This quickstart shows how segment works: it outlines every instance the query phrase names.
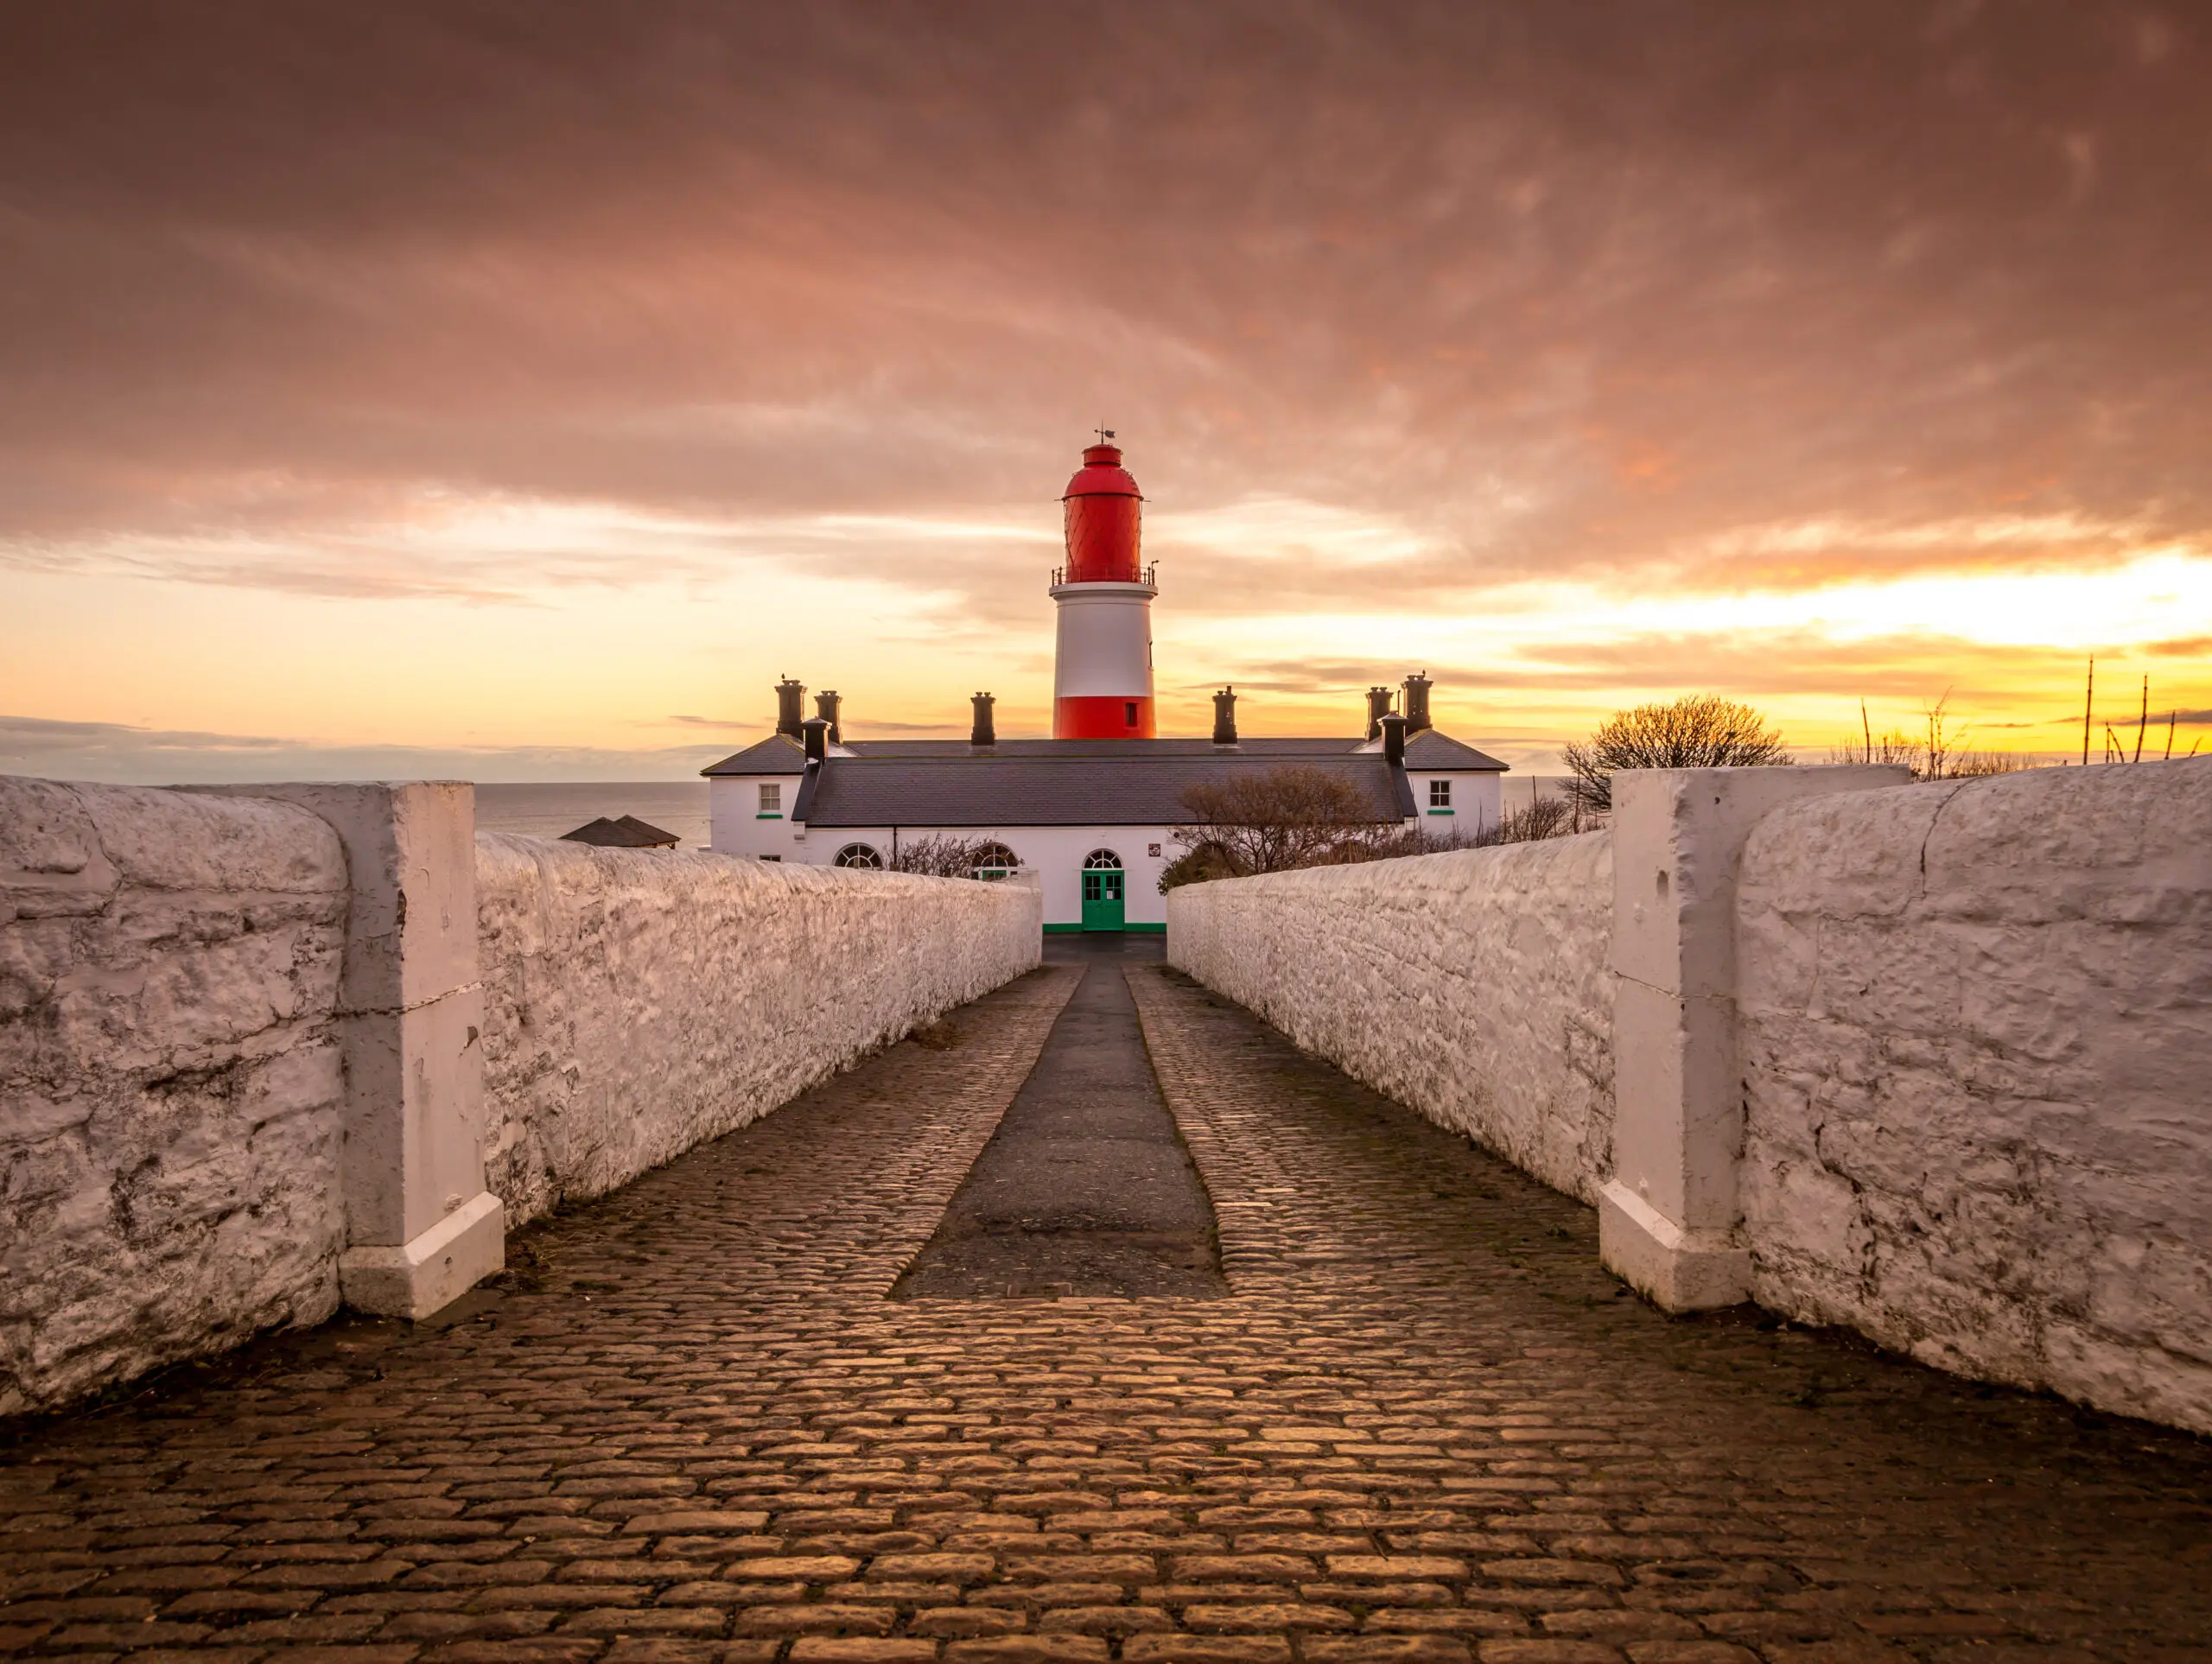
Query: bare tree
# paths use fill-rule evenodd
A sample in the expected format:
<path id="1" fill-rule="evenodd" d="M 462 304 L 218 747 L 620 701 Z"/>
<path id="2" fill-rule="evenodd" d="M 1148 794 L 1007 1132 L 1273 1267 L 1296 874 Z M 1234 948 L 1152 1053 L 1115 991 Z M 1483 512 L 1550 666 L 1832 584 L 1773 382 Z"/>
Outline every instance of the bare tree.
<path id="1" fill-rule="evenodd" d="M 1192 856 L 1208 851 L 1207 861 L 1237 876 L 1363 858 L 1363 835 L 1380 823 L 1365 792 L 1349 779 L 1313 765 L 1286 765 L 1192 785 L 1182 797 L 1192 822 L 1173 829 L 1173 840 Z"/>
<path id="2" fill-rule="evenodd" d="M 1714 695 L 1687 695 L 1669 702 L 1645 704 L 1613 715 L 1585 742 L 1569 743 L 1561 752 L 1571 775 L 1567 795 L 1583 808 L 1601 812 L 1611 810 L 1611 775 L 1623 769 L 1775 765 L 1793 760 L 1782 736 L 1756 708 Z"/>
<path id="3" fill-rule="evenodd" d="M 1505 813 L 1494 828 L 1486 829 L 1482 842 L 1499 844 L 1539 841 L 1568 835 L 1580 829 L 1576 824 L 1576 806 L 1563 797 L 1535 797 L 1527 806 Z"/>

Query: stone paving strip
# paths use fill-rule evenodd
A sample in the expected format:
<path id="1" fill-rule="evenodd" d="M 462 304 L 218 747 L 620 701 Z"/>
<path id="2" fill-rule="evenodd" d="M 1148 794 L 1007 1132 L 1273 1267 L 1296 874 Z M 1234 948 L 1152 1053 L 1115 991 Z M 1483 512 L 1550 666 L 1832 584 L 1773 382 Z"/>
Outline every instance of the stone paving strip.
<path id="1" fill-rule="evenodd" d="M 221 1367 L 175 1375 L 124 1404 L 16 1427 L 0 1467 L 0 1647 L 35 1657 L 267 1664 L 1038 1664 L 1110 1659 L 1231 1664 L 1768 1664 L 2212 1660 L 2212 1461 L 2202 1441 L 1948 1378 L 1748 1315 L 1670 1322 L 1599 1273 L 1590 1214 L 1301 1055 L 1249 1016 L 1158 969 L 1128 971 L 1160 1083 L 1217 1206 L 1230 1296 L 1208 1299 L 889 1300 L 887 1291 L 925 1242 L 1035 1060 L 1077 972 L 1040 971 L 957 1013 L 949 1050 L 902 1043 L 753 1125 L 523 1235 L 505 1285 L 432 1325 L 346 1324 L 254 1344 Z"/>
<path id="2" fill-rule="evenodd" d="M 894 1298 L 984 1298 L 1042 1293 L 1201 1298 L 1224 1294 L 1211 1204 L 1161 1095 L 1145 1047 L 1133 998 L 1118 963 L 1092 962 L 1058 1018 L 1034 1068 L 948 1207 L 937 1231 L 893 1289 Z"/>

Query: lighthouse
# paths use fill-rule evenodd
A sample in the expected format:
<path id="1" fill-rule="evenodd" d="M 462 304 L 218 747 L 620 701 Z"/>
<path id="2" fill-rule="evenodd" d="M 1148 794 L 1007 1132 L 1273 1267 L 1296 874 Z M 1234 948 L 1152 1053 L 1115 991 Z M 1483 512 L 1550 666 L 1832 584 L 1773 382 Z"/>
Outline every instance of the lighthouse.
<path id="1" fill-rule="evenodd" d="M 1064 496 L 1066 562 L 1054 572 L 1050 593 L 1058 607 L 1053 738 L 1058 740 L 1155 738 L 1149 609 L 1157 591 L 1153 572 L 1141 565 L 1140 556 L 1141 493 L 1109 431 L 1101 429 L 1101 443 L 1087 448 Z"/>
<path id="2" fill-rule="evenodd" d="M 808 689 L 788 677 L 775 688 L 776 730 L 703 772 L 711 781 L 712 848 L 727 854 L 859 871 L 931 871 L 1040 886 L 1045 931 L 1165 932 L 1168 872 L 1181 856 L 1193 790 L 1295 765 L 1342 784 L 1351 817 L 1427 847 L 1477 842 L 1499 823 L 1503 763 L 1436 730 L 1427 719 L 1430 683 L 1420 673 L 1406 678 L 1402 707 L 1383 687 L 1370 695 L 1368 729 L 1317 738 L 1239 737 L 1235 689 L 1216 693 L 1211 738 L 1158 736 L 1149 624 L 1157 584 L 1141 556 L 1141 495 L 1109 430 L 1102 429 L 1064 492 L 1065 562 L 1051 574 L 1057 617 L 1055 703 L 1051 738 L 1001 733 L 990 692 L 975 691 L 968 739 L 875 740 L 842 727 L 838 695 L 817 694 L 820 715 L 801 721 Z"/>

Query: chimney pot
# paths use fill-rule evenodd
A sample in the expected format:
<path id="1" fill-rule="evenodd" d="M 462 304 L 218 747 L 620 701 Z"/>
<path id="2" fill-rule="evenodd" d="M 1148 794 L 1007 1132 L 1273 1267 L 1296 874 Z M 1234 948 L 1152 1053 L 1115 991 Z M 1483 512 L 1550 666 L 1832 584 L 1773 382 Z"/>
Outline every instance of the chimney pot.
<path id="1" fill-rule="evenodd" d="M 828 723 L 827 738 L 830 745 L 842 745 L 840 713 L 842 702 L 839 694 L 834 690 L 826 690 L 816 695 L 817 715 Z"/>
<path id="2" fill-rule="evenodd" d="M 1415 671 L 1404 681 L 1402 709 L 1407 721 L 1407 732 L 1409 736 L 1430 728 L 1433 725 L 1429 711 L 1429 695 L 1432 684 L 1424 671 Z"/>
<path id="3" fill-rule="evenodd" d="M 817 765 L 826 761 L 830 723 L 821 717 L 805 719 L 802 725 L 805 758 L 810 766 Z"/>
<path id="4" fill-rule="evenodd" d="M 1215 709 L 1215 715 L 1212 743 L 1217 746 L 1230 746 L 1238 743 L 1234 709 L 1236 699 L 1232 686 L 1225 686 L 1212 695 Z"/>
<path id="5" fill-rule="evenodd" d="M 1405 717 L 1395 713 L 1388 713 L 1379 718 L 1382 744 L 1382 754 L 1386 763 L 1395 767 L 1402 766 L 1404 759 L 1407 723 Z"/>
<path id="6" fill-rule="evenodd" d="M 805 689 L 804 684 L 792 678 L 783 677 L 776 686 L 778 702 L 777 733 L 796 740 L 801 738 L 801 726 L 804 716 L 803 704 Z"/>
<path id="7" fill-rule="evenodd" d="M 995 747 L 994 695 L 987 691 L 972 694 L 973 716 L 970 741 L 971 746 L 979 748 Z"/>
<path id="8" fill-rule="evenodd" d="M 1367 692 L 1367 718 L 1366 738 L 1372 741 L 1381 734 L 1380 722 L 1384 715 L 1391 710 L 1394 690 L 1385 686 L 1373 686 Z"/>

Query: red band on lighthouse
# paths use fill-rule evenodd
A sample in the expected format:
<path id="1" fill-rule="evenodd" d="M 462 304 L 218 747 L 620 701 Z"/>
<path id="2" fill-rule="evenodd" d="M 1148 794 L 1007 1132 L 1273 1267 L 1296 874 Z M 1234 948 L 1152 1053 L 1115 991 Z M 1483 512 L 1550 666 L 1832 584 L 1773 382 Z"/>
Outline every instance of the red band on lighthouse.
<path id="1" fill-rule="evenodd" d="M 1054 735 L 1055 739 L 1155 738 L 1148 608 L 1156 591 L 1141 564 L 1141 494 L 1116 447 L 1103 443 L 1088 448 L 1065 496 L 1067 562 L 1051 591 L 1058 605 Z"/>

